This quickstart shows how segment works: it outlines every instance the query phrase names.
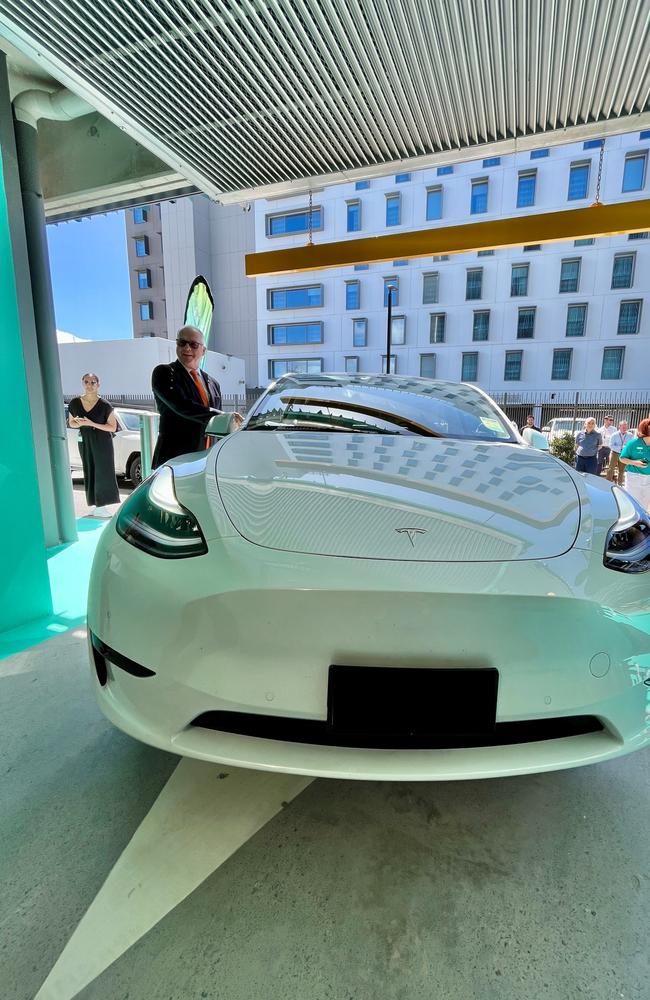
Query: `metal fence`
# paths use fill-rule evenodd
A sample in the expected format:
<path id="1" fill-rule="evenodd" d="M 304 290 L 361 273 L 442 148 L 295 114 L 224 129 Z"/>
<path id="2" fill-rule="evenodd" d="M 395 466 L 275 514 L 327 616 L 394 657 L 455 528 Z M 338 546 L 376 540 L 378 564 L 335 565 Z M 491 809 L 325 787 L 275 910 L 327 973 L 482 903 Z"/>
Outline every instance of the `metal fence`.
<path id="1" fill-rule="evenodd" d="M 153 394 L 128 394 L 102 393 L 103 397 L 114 406 L 126 407 L 154 411 L 156 407 Z M 249 409 L 264 389 L 246 391 L 246 396 L 226 394 L 222 396 L 222 406 L 224 411 L 229 412 L 237 411 L 244 413 Z M 63 399 L 66 404 L 75 396 L 66 394 Z"/>
<path id="2" fill-rule="evenodd" d="M 493 393 L 492 397 L 511 420 L 519 426 L 524 426 L 527 415 L 532 414 L 538 427 L 545 427 L 554 417 L 563 417 L 583 419 L 594 416 L 598 426 L 602 426 L 605 415 L 612 414 L 615 424 L 625 419 L 631 427 L 636 427 L 641 420 L 650 417 L 650 391 L 628 391 L 615 396 L 611 392 L 555 393 L 544 392 L 532 393 Z"/>

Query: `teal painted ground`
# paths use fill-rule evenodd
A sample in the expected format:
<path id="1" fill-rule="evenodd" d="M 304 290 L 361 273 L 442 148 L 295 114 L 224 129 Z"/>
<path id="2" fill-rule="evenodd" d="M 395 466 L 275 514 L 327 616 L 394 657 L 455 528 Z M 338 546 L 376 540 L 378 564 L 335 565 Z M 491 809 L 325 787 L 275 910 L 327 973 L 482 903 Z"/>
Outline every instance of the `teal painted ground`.
<path id="1" fill-rule="evenodd" d="M 89 518 L 80 518 L 77 522 L 78 538 L 76 542 L 49 550 L 47 558 L 53 609 L 53 613 L 50 617 L 36 619 L 18 627 L 0 634 L 0 660 L 27 649 L 52 637 L 85 624 L 86 618 L 88 585 L 94 553 L 101 534 L 108 522 Z"/>

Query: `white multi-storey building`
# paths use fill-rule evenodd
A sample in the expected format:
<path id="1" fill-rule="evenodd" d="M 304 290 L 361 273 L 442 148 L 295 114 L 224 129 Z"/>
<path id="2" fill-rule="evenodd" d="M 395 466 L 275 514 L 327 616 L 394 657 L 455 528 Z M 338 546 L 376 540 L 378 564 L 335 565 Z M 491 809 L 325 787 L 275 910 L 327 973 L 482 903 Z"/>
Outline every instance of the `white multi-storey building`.
<path id="1" fill-rule="evenodd" d="M 333 269 L 256 280 L 259 385 L 288 371 L 341 371 L 378 372 L 386 369 L 387 296 L 393 288 L 391 368 L 400 373 L 474 382 L 493 393 L 509 390 L 612 390 L 612 398 L 623 390 L 650 388 L 650 241 L 646 233 L 595 239 Z M 591 141 L 442 166 L 411 173 L 328 187 L 313 194 L 312 231 L 314 243 L 589 206 L 596 200 L 601 140 Z M 599 200 L 610 203 L 648 197 L 648 155 L 650 130 L 605 139 Z M 309 238 L 309 210 L 305 196 L 254 203 L 256 250 L 303 246 Z"/>

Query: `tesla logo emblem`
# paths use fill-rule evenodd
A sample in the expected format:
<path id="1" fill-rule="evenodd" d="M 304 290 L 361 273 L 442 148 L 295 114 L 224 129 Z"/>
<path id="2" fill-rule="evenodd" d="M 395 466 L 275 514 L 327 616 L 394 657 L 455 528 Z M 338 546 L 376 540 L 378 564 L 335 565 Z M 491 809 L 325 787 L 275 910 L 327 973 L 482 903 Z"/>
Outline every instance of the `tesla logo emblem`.
<path id="1" fill-rule="evenodd" d="M 394 530 L 398 533 L 407 535 L 412 547 L 415 547 L 415 539 L 416 535 L 421 534 L 427 533 L 427 529 L 417 528 L 398 528 Z"/>

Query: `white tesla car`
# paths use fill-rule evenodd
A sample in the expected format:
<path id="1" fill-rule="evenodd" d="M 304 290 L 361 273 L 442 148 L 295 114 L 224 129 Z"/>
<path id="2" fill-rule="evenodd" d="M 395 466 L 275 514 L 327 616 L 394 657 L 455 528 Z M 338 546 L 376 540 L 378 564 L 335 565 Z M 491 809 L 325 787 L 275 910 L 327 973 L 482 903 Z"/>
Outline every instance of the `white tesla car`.
<path id="1" fill-rule="evenodd" d="M 104 532 L 91 575 L 88 622 L 97 698 L 106 716 L 132 736 L 171 752 L 238 766 L 354 779 L 458 779 L 520 774 L 604 761 L 646 746 L 650 740 L 650 518 L 624 491 L 526 446 L 488 396 L 472 386 L 396 376 L 288 375 L 268 387 L 239 431 L 226 435 L 227 417 L 215 417 L 211 430 L 224 434 L 208 452 L 171 461 L 137 488 Z"/>

